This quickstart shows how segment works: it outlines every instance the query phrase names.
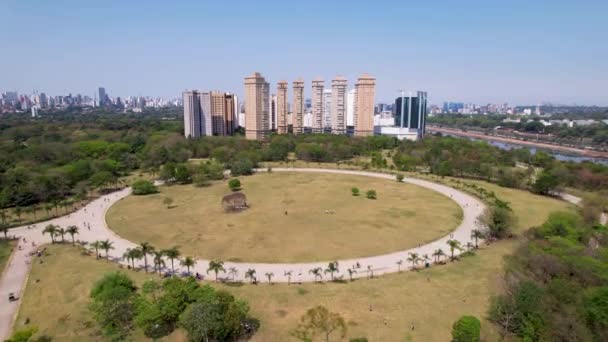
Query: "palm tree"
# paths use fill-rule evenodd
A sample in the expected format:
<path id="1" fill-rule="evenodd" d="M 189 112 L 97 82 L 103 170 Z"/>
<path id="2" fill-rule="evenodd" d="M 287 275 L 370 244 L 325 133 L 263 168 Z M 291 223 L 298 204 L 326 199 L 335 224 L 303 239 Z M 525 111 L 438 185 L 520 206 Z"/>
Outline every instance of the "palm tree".
<path id="1" fill-rule="evenodd" d="M 479 249 L 478 240 L 484 238 L 484 234 L 481 230 L 477 229 L 473 229 L 471 232 L 471 236 L 470 237 L 475 240 L 475 246 L 476 250 L 478 247 Z"/>
<path id="2" fill-rule="evenodd" d="M 53 205 L 50 203 L 48 203 L 44 205 L 44 210 L 46 211 L 47 217 L 51 217 L 51 212 L 53 208 Z"/>
<path id="3" fill-rule="evenodd" d="M 162 252 L 165 256 L 171 260 L 172 275 L 173 274 L 175 273 L 174 268 L 174 260 L 178 258 L 179 258 L 180 254 L 181 254 L 176 245 L 175 247 L 168 249 L 162 251 Z"/>
<path id="4" fill-rule="evenodd" d="M 96 241 L 92 243 L 91 242 L 90 246 L 95 249 L 96 255 L 96 259 L 100 258 L 99 257 L 99 250 L 101 247 L 101 241 Z"/>
<path id="5" fill-rule="evenodd" d="M 190 275 L 190 270 L 189 272 L 190 267 L 193 267 L 196 263 L 196 262 L 192 257 L 186 256 L 180 263 L 181 265 L 186 267 L 188 275 Z"/>
<path id="6" fill-rule="evenodd" d="M 356 269 L 352 268 L 350 268 L 348 269 L 349 277 L 349 278 L 352 283 L 353 279 L 353 274 L 357 273 Z"/>
<path id="7" fill-rule="evenodd" d="M 467 252 L 476 247 L 475 246 L 472 242 L 469 241 L 465 246 L 465 247 L 467 251 Z"/>
<path id="8" fill-rule="evenodd" d="M 427 255 L 429 254 L 423 254 L 421 258 L 421 260 L 425 262 L 425 264 L 429 262 L 432 259 Z"/>
<path id="9" fill-rule="evenodd" d="M 451 259 L 453 262 L 455 258 L 454 253 L 455 250 L 462 250 L 461 245 L 461 243 L 457 240 L 451 239 L 447 241 L 447 243 L 450 247 L 451 255 Z"/>
<path id="10" fill-rule="evenodd" d="M 269 272 L 265 273 L 265 274 L 268 279 L 269 284 L 272 284 L 271 280 L 274 275 L 274 273 L 272 272 Z"/>
<path id="11" fill-rule="evenodd" d="M 135 268 L 134 265 L 134 252 L 133 254 L 134 249 L 128 248 L 127 249 L 123 254 L 123 259 L 127 260 L 127 262 L 128 264 L 130 260 L 131 261 L 132 267 Z"/>
<path id="12" fill-rule="evenodd" d="M 337 261 L 335 261 L 329 263 L 327 269 L 326 268 L 324 272 L 326 273 L 330 273 L 331 278 L 332 282 L 334 280 L 334 276 L 332 275 L 336 272 L 339 272 L 339 266 Z"/>
<path id="13" fill-rule="evenodd" d="M 50 224 L 46 226 L 42 232 L 43 235 L 48 233 L 51 237 L 53 245 L 55 242 L 54 238 L 57 233 L 57 226 L 53 225 L 54 224 Z"/>
<path id="14" fill-rule="evenodd" d="M 399 260 L 395 263 L 398 265 L 398 272 L 401 272 L 401 266 L 403 262 L 403 260 Z"/>
<path id="15" fill-rule="evenodd" d="M 291 283 L 292 271 L 290 270 L 291 271 L 285 271 L 284 273 L 284 277 L 285 275 L 288 279 L 288 287 Z"/>
<path id="16" fill-rule="evenodd" d="M 224 262 L 222 261 L 212 260 L 210 261 L 209 262 L 209 266 L 207 270 L 207 274 L 210 272 L 208 271 L 212 271 L 215 273 L 215 277 L 216 283 L 218 280 L 218 275 L 219 271 L 225 272 L 225 270 L 223 266 Z"/>
<path id="17" fill-rule="evenodd" d="M 100 242 L 100 248 L 104 250 L 106 253 L 106 259 L 109 260 L 109 250 L 114 249 L 113 242 L 112 242 L 108 239 L 105 240 Z"/>
<path id="18" fill-rule="evenodd" d="M 228 272 L 231 276 L 232 281 L 236 280 L 235 279 L 235 277 L 238 273 L 238 271 L 236 267 L 230 267 L 228 271 Z"/>
<path id="19" fill-rule="evenodd" d="M 432 255 L 437 260 L 434 262 L 438 263 L 440 261 L 441 257 L 445 256 L 445 254 L 441 248 L 439 248 L 435 250 Z"/>
<path id="20" fill-rule="evenodd" d="M 251 268 L 246 271 L 248 272 L 245 272 L 245 279 L 249 278 L 250 279 L 252 284 L 256 282 L 255 274 L 255 270 L 252 268 Z"/>
<path id="21" fill-rule="evenodd" d="M 322 268 L 320 267 L 316 267 L 318 268 L 314 268 L 310 270 L 309 269 L 309 273 L 314 275 L 315 279 L 316 282 L 318 277 L 322 279 Z"/>
<path id="22" fill-rule="evenodd" d="M 158 269 L 158 273 L 160 274 L 163 267 L 165 267 L 165 263 L 164 258 L 163 260 L 164 255 L 162 251 L 153 251 L 151 254 L 153 255 L 154 269 L 156 272 Z"/>
<path id="23" fill-rule="evenodd" d="M 63 227 L 58 227 L 60 228 L 56 230 L 56 234 L 57 236 L 61 236 L 62 242 L 63 243 L 65 242 L 64 237 L 67 232 L 66 231 Z"/>
<path id="24" fill-rule="evenodd" d="M 21 223 L 21 216 L 23 212 L 23 210 L 20 206 L 16 206 L 18 207 L 15 207 L 14 211 L 17 217 L 19 223 Z"/>
<path id="25" fill-rule="evenodd" d="M 248 269 L 245 274 L 245 279 L 249 278 L 252 284 L 253 283 L 256 281 L 255 273 L 256 273 L 255 269 Z"/>
<path id="26" fill-rule="evenodd" d="M 66 232 L 71 235 L 72 243 L 73 247 L 75 244 L 75 242 L 74 235 L 79 234 L 79 229 L 77 226 L 73 225 L 68 227 L 66 231 Z"/>
<path id="27" fill-rule="evenodd" d="M 414 253 L 410 252 L 408 257 L 407 260 L 408 261 L 412 263 L 412 269 L 416 269 L 417 264 L 420 260 L 418 253 Z"/>
<path id="28" fill-rule="evenodd" d="M 155 248 L 147 242 L 141 242 L 139 248 L 140 250 L 144 259 L 144 267 L 146 274 L 147 272 L 147 265 L 148 267 L 147 260 L 147 256 L 148 254 L 152 254 L 155 250 Z"/>

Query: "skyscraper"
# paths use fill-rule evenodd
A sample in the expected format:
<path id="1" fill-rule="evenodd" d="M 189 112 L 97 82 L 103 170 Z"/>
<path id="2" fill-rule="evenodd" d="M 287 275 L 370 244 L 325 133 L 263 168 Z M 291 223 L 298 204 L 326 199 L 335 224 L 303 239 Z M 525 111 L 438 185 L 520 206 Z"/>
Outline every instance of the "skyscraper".
<path id="1" fill-rule="evenodd" d="M 211 113 L 212 131 L 213 135 L 230 135 L 234 134 L 235 109 L 235 105 L 234 103 L 235 99 L 234 95 L 227 93 L 216 91 L 211 91 L 211 101 L 210 105 L 211 109 Z"/>
<path id="2" fill-rule="evenodd" d="M 211 100 L 211 94 L 208 92 L 201 92 L 196 90 L 188 91 L 189 90 L 183 92 L 184 112 L 184 135 L 187 137 L 195 137 L 208 136 L 212 135 Z"/>
<path id="3" fill-rule="evenodd" d="M 98 103 L 99 107 L 102 107 L 106 105 L 106 96 L 107 98 L 106 92 L 104 87 L 99 87 L 98 90 L 98 97 L 99 95 Z"/>
<path id="4" fill-rule="evenodd" d="M 418 91 L 415 97 L 410 93 L 408 96 L 402 95 L 395 100 L 395 126 L 402 128 L 407 128 L 409 133 L 413 130 L 417 133 L 417 137 L 420 138 L 424 135 L 425 131 L 427 114 L 427 92 Z"/>
<path id="5" fill-rule="evenodd" d="M 337 134 L 346 134 L 346 95 L 347 81 L 344 77 L 340 76 L 336 76 L 332 81 L 332 104 L 331 108 L 332 120 L 331 129 L 332 133 Z"/>
<path id="6" fill-rule="evenodd" d="M 269 118 L 270 116 L 270 122 L 269 126 L 271 131 L 276 131 L 277 129 L 277 96 L 278 95 L 274 94 L 270 96 L 270 100 L 269 107 L 270 113 Z"/>
<path id="7" fill-rule="evenodd" d="M 364 74 L 359 77 L 355 86 L 356 91 L 355 96 L 355 109 L 354 116 L 355 126 L 355 136 L 369 136 L 374 134 L 373 116 L 374 110 L 375 86 L 375 77 L 368 74 Z"/>
<path id="8" fill-rule="evenodd" d="M 263 140 L 267 137 L 269 129 L 269 85 L 264 78 L 259 72 L 256 72 L 244 79 L 245 93 L 245 120 L 246 138 L 252 140 Z"/>
<path id="9" fill-rule="evenodd" d="M 276 103 L 277 107 L 277 130 L 278 134 L 284 134 L 288 133 L 288 124 L 287 120 L 288 110 L 288 102 L 287 98 L 288 86 L 288 82 L 283 80 L 278 83 L 277 88 L 277 99 Z"/>
<path id="10" fill-rule="evenodd" d="M 303 120 L 304 112 L 304 81 L 300 78 L 293 82 L 293 101 L 292 118 L 293 134 L 302 134 L 304 124 Z"/>
<path id="11" fill-rule="evenodd" d="M 354 120 L 355 100 L 355 96 L 356 90 L 352 89 L 348 91 L 347 96 L 347 114 L 346 125 L 349 126 L 353 127 L 355 125 Z"/>
<path id="12" fill-rule="evenodd" d="M 323 96 L 324 109 L 323 118 L 323 124 L 324 132 L 328 132 L 327 131 L 331 132 L 332 118 L 332 114 L 331 110 L 332 104 L 332 90 L 330 89 L 324 89 Z"/>
<path id="13" fill-rule="evenodd" d="M 316 79 L 312 81 L 312 133 L 323 133 L 324 125 L 323 118 L 324 120 L 324 93 L 323 95 L 324 87 L 324 81 L 321 79 Z"/>

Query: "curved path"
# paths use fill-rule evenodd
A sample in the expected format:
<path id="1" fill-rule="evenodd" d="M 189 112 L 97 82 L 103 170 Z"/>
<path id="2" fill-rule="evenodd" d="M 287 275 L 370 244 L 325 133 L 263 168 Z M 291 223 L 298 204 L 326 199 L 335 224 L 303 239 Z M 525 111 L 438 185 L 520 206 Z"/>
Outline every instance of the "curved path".
<path id="1" fill-rule="evenodd" d="M 108 239 L 113 242 L 114 249 L 110 251 L 110 257 L 123 264 L 128 264 L 122 257 L 127 248 L 136 248 L 136 244 L 117 235 L 109 229 L 105 221 L 105 215 L 110 206 L 129 195 L 132 189 L 128 188 L 106 195 L 93 201 L 84 207 L 69 215 L 36 224 L 30 228 L 26 226 L 11 229 L 10 234 L 21 238 L 19 244 L 23 250 L 15 250 L 0 282 L 1 297 L 10 292 L 21 295 L 29 269 L 30 258 L 27 254 L 37 249 L 31 243 L 38 245 L 52 242 L 50 236 L 41 233 L 45 226 L 53 224 L 63 227 L 75 225 L 81 229 L 76 239 L 89 242 Z M 430 255 L 439 247 L 449 254 L 449 249 L 446 242 L 450 239 L 456 239 L 464 245 L 471 240 L 471 231 L 477 227 L 476 220 L 486 206 L 475 197 L 450 187 L 424 180 L 409 178 L 405 178 L 403 182 L 420 186 L 440 193 L 449 197 L 461 206 L 463 213 L 462 223 L 451 234 L 419 247 L 377 256 L 339 260 L 339 271 L 333 276 L 348 279 L 347 269 L 360 265 L 353 277 L 359 278 L 395 272 L 410 269 L 407 260 L 409 252 Z M 220 277 L 236 281 L 248 281 L 244 276 L 248 269 L 255 269 L 258 280 L 263 281 L 267 279 L 266 274 L 273 273 L 272 282 L 287 282 L 289 278 L 285 273 L 291 271 L 291 282 L 311 282 L 316 280 L 310 270 L 317 267 L 326 268 L 329 261 L 324 262 L 284 264 L 276 263 L 267 263 L 225 262 L 224 269 L 236 268 L 236 274 L 220 273 Z M 369 172 L 333 169 L 287 168 L 275 168 L 274 172 L 318 172 L 366 176 L 395 181 L 394 175 Z M 0 340 L 6 339 L 19 303 L 13 302 L 6 305 L 0 305 Z M 192 271 L 207 275 L 208 260 L 198 259 Z M 186 271 L 175 260 L 176 272 Z M 142 259 L 135 266 L 143 267 Z M 328 279 L 329 275 L 323 273 L 323 279 Z M 404 263 L 400 266 L 396 263 L 400 260 Z M 71 238 L 66 234 L 66 241 Z M 402 185 L 395 182 L 395 186 Z M 150 263 L 151 257 L 147 257 Z M 167 260 L 167 266 L 171 265 Z"/>

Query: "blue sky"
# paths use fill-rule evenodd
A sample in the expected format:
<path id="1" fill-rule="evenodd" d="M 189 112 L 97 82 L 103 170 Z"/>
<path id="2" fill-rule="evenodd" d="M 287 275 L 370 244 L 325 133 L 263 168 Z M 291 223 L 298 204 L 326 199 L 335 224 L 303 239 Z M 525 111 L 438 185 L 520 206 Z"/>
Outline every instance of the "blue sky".
<path id="1" fill-rule="evenodd" d="M 466 1 L 381 1 L 285 1 L 124 1 L 0 0 L 0 91 L 15 89 L 21 92 L 31 92 L 33 88 L 52 94 L 84 92 L 92 95 L 97 86 L 104 85 L 110 95 L 142 95 L 177 96 L 186 88 L 215 89 L 243 93 L 243 77 L 255 71 L 261 72 L 275 90 L 277 81 L 284 79 L 291 81 L 301 76 L 306 80 L 306 96 L 310 96 L 310 79 L 319 76 L 329 82 L 337 73 L 346 76 L 351 86 L 359 73 L 367 72 L 377 76 L 377 101 L 391 101 L 399 90 L 427 90 L 432 104 L 448 100 L 482 103 L 507 101 L 513 104 L 533 104 L 542 102 L 608 105 L 608 1 L 533 1 Z"/>

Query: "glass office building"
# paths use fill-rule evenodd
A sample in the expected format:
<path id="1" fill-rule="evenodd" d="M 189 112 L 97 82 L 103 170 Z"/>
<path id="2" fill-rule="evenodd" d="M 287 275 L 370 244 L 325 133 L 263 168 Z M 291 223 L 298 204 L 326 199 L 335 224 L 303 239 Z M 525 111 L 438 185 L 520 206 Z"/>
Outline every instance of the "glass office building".
<path id="1" fill-rule="evenodd" d="M 394 108 L 395 112 L 395 125 L 400 128 L 406 128 L 412 131 L 416 131 L 419 138 L 425 134 L 426 121 L 427 117 L 427 92 L 418 91 L 416 95 L 411 94 L 408 96 L 401 96 L 396 99 Z"/>

